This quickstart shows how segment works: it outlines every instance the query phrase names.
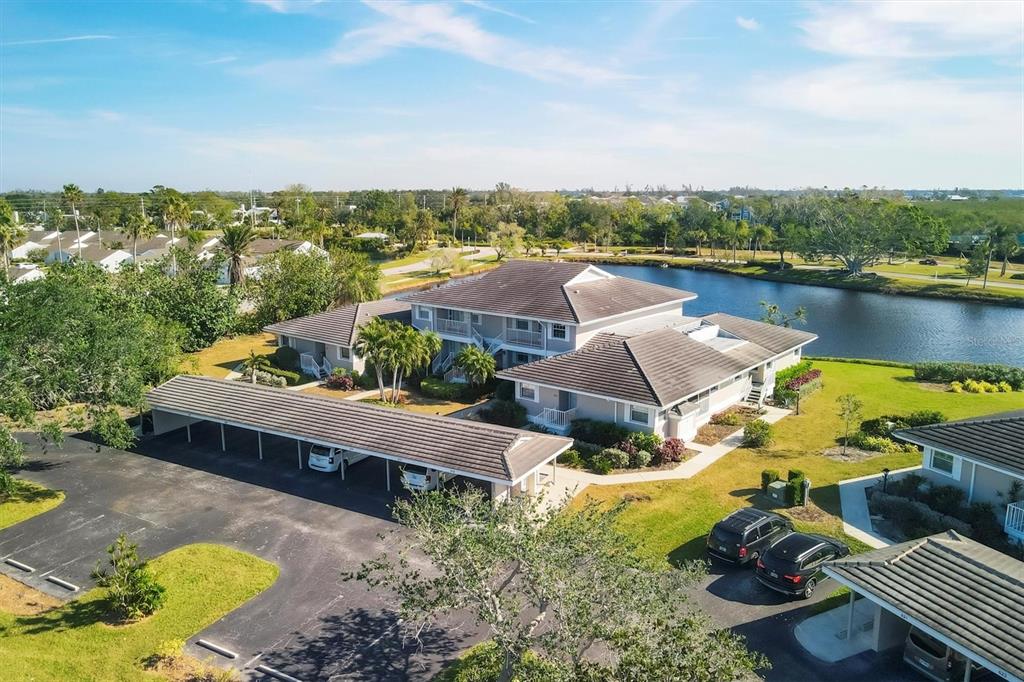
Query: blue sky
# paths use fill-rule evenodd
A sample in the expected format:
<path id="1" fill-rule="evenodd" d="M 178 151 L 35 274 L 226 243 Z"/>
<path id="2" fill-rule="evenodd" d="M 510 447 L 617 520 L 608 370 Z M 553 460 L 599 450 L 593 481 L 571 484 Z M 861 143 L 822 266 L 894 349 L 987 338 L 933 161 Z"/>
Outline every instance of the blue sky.
<path id="1" fill-rule="evenodd" d="M 16 2 L 0 2 L 0 190 L 55 187 L 73 181 L 84 187 L 138 191 L 159 183 L 186 189 L 271 189 L 299 181 L 319 189 L 489 187 L 502 180 L 525 189 L 736 186 L 1023 187 L 1024 168 L 1024 2 L 769 3 L 765 2 L 406 2 Z"/>

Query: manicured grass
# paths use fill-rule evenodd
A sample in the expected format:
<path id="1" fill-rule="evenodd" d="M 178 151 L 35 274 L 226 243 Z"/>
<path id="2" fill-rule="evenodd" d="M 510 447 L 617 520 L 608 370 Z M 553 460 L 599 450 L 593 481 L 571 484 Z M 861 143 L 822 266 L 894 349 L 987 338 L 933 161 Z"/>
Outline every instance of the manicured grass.
<path id="1" fill-rule="evenodd" d="M 225 378 L 231 370 L 249 356 L 250 351 L 254 351 L 258 354 L 272 353 L 276 348 L 276 340 L 273 334 L 260 333 L 251 335 L 243 335 L 219 340 L 211 346 L 201 351 L 192 354 L 188 357 L 194 365 L 195 373 L 216 378 Z"/>
<path id="2" fill-rule="evenodd" d="M 383 277 L 381 288 L 381 293 L 386 294 L 411 289 L 421 288 L 429 285 L 442 283 L 455 278 L 446 273 L 439 275 L 427 270 Z M 496 267 L 500 264 L 495 259 L 482 259 L 480 260 L 472 260 L 470 268 L 466 274 L 478 274 Z"/>
<path id="3" fill-rule="evenodd" d="M 730 511 L 746 505 L 766 506 L 759 492 L 761 470 L 777 469 L 784 478 L 788 469 L 800 469 L 812 480 L 812 513 L 795 512 L 796 525 L 800 529 L 840 536 L 842 527 L 837 481 L 919 464 L 920 454 L 881 455 L 862 462 L 840 462 L 822 456 L 822 450 L 835 444 L 841 434 L 841 421 L 836 408 L 836 399 L 845 392 L 857 395 L 864 403 L 862 420 L 886 413 L 906 413 L 923 409 L 941 410 L 949 419 L 954 419 L 1024 408 L 1024 392 L 972 395 L 949 393 L 919 384 L 912 379 L 912 371 L 905 368 L 815 360 L 814 366 L 823 371 L 824 388 L 802 400 L 801 415 L 791 415 L 775 425 L 775 441 L 770 447 L 758 450 L 738 448 L 690 480 L 612 486 L 590 486 L 582 494 L 612 503 L 626 496 L 633 500 L 621 518 L 622 529 L 639 542 L 645 555 L 659 564 L 669 564 L 701 557 L 706 534 L 714 523 Z M 865 547 L 847 537 L 855 552 Z"/>
<path id="4" fill-rule="evenodd" d="M 30 482 L 22 480 L 16 480 L 17 490 L 11 498 L 0 503 L 0 529 L 11 526 L 34 516 L 53 509 L 63 502 L 65 496 L 63 491 L 51 490 Z"/>
<path id="5" fill-rule="evenodd" d="M 428 260 L 440 249 L 430 249 L 413 253 L 400 258 L 388 259 L 379 261 L 375 261 L 382 270 L 390 268 L 403 266 Z"/>
<path id="6" fill-rule="evenodd" d="M 141 680 L 154 678 L 142 670 L 142 662 L 168 641 L 185 640 L 269 587 L 277 579 L 278 569 L 275 565 L 251 555 L 223 546 L 208 544 L 192 544 L 174 550 L 150 562 L 160 584 L 166 586 L 167 602 L 155 615 L 129 625 L 111 625 L 106 622 L 105 590 L 94 589 L 62 607 L 36 616 L 16 616 L 0 612 L 0 667 L 6 680 Z"/>
<path id="7" fill-rule="evenodd" d="M 427 397 L 418 391 L 412 391 L 403 389 L 402 394 L 407 400 L 397 408 L 420 413 L 434 415 L 448 415 L 476 404 Z M 361 402 L 377 403 L 376 397 L 365 399 Z"/>

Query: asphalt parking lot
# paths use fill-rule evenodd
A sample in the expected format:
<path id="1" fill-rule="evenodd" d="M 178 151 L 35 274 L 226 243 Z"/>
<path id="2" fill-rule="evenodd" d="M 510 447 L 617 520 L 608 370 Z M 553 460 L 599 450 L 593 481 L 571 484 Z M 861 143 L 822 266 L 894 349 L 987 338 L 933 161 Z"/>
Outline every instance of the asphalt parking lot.
<path id="1" fill-rule="evenodd" d="M 718 625 L 729 628 L 746 638 L 749 647 L 768 656 L 773 668 L 764 675 L 767 681 L 790 682 L 824 680 L 835 682 L 873 680 L 877 682 L 908 682 L 921 679 L 902 665 L 900 650 L 882 653 L 866 652 L 835 663 L 822 662 L 805 651 L 793 634 L 794 628 L 806 618 L 812 605 L 827 598 L 838 586 L 831 580 L 825 581 L 809 600 L 793 599 L 769 589 L 756 581 L 753 568 L 740 568 L 713 562 L 708 574 L 694 594 L 694 599 Z"/>
<path id="2" fill-rule="evenodd" d="M 204 659 L 212 653 L 193 644 L 200 637 L 239 654 L 233 663 L 254 680 L 265 677 L 254 669 L 262 664 L 302 680 L 352 679 L 383 680 L 428 679 L 473 639 L 457 621 L 446 628 L 425 633 L 420 646 L 406 642 L 387 597 L 368 591 L 364 584 L 342 581 L 340 574 L 387 549 L 379 536 L 395 527 L 387 507 L 394 497 L 385 490 L 385 462 L 372 458 L 353 466 L 345 477 L 298 469 L 295 440 L 263 436 L 264 460 L 258 461 L 255 433 L 228 428 L 225 434 L 228 452 L 222 452 L 218 426 L 206 424 L 193 426 L 190 445 L 183 430 L 144 439 L 133 453 L 104 448 L 100 453 L 87 441 L 69 438 L 63 447 L 44 454 L 30 447 L 30 463 L 20 475 L 41 484 L 67 491 L 63 505 L 0 532 L 0 560 L 10 558 L 35 569 L 29 574 L 3 562 L 0 570 L 48 593 L 68 599 L 78 595 L 46 579 L 52 577 L 85 590 L 93 586 L 89 573 L 119 532 L 126 532 L 147 557 L 193 542 L 216 542 L 246 551 L 278 564 L 281 573 L 274 586 L 189 640 L 189 651 Z M 392 488 L 399 489 L 397 469 L 391 470 Z"/>

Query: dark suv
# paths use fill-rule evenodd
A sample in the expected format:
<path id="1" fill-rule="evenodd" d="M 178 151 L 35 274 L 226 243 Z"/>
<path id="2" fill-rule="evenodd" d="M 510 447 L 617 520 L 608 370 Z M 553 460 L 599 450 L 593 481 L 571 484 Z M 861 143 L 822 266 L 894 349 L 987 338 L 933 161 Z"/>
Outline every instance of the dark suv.
<path id="1" fill-rule="evenodd" d="M 714 525 L 707 539 L 707 551 L 710 557 L 743 565 L 756 560 L 771 544 L 793 530 L 791 521 L 779 515 L 752 508 L 745 508 L 734 512 Z"/>
<path id="2" fill-rule="evenodd" d="M 849 547 L 840 541 L 821 535 L 802 533 L 793 533 L 786 536 L 766 550 L 756 564 L 756 578 L 764 585 L 772 589 L 786 594 L 808 598 L 812 595 L 818 583 L 827 577 L 822 570 L 825 562 L 849 555 Z"/>

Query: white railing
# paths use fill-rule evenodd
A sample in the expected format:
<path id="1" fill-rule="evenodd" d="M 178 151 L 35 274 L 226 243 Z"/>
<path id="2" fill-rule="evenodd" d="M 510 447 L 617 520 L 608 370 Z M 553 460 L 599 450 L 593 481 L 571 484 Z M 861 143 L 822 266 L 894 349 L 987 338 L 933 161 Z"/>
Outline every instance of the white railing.
<path id="1" fill-rule="evenodd" d="M 465 337 L 469 337 L 471 328 L 469 322 L 465 321 L 461 321 L 443 318 L 438 318 L 435 322 L 435 330 L 440 333 L 445 333 Z"/>
<path id="2" fill-rule="evenodd" d="M 451 365 L 454 359 L 453 355 L 450 351 L 447 355 L 438 355 L 434 362 L 434 369 L 444 373 Z"/>
<path id="3" fill-rule="evenodd" d="M 486 352 L 492 355 L 496 353 L 500 347 L 504 342 L 504 331 L 496 337 L 490 340 L 486 348 Z"/>
<path id="4" fill-rule="evenodd" d="M 508 327 L 505 331 L 505 342 L 509 344 L 539 348 L 543 346 L 543 336 L 541 331 L 534 331 L 520 330 Z"/>
<path id="5" fill-rule="evenodd" d="M 576 415 L 576 409 L 574 408 L 567 410 L 559 410 L 551 408 L 546 408 L 538 415 L 537 420 L 544 425 L 562 429 L 569 428 Z"/>
<path id="6" fill-rule="evenodd" d="M 444 381 L 450 383 L 467 383 L 467 378 L 463 369 L 453 367 L 444 374 Z"/>
<path id="7" fill-rule="evenodd" d="M 483 336 L 474 328 L 471 329 L 471 334 L 475 344 L 482 349 L 486 347 L 486 344 Z"/>
<path id="8" fill-rule="evenodd" d="M 311 375 L 318 379 L 331 373 L 332 367 L 325 356 L 323 360 L 323 364 L 318 364 L 313 355 L 308 353 L 302 353 L 300 356 L 300 367 L 304 373 Z"/>
<path id="9" fill-rule="evenodd" d="M 1004 531 L 1013 539 L 1024 541 L 1024 502 L 1009 503 L 1007 507 L 1004 525 Z"/>

